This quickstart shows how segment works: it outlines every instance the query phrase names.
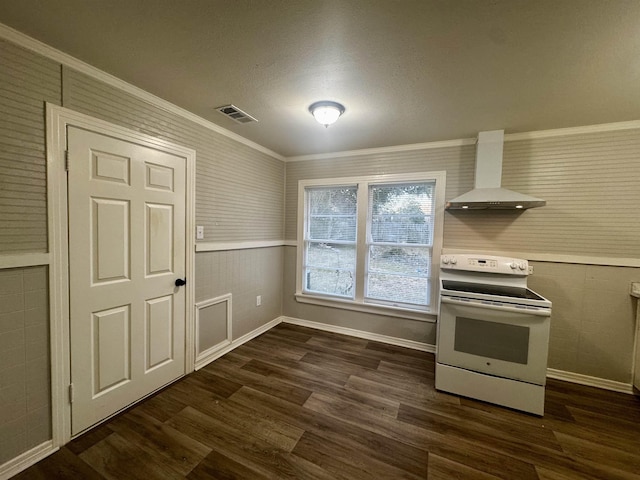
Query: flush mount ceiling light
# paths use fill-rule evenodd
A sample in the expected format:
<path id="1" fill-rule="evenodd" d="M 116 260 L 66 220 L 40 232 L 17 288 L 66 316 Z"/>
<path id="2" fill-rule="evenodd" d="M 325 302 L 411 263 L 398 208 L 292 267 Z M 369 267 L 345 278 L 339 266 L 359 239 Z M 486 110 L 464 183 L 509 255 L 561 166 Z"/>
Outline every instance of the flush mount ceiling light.
<path id="1" fill-rule="evenodd" d="M 345 107 L 339 103 L 331 101 L 320 101 L 312 104 L 308 107 L 310 112 L 318 122 L 326 127 L 336 122 L 339 117 L 344 113 Z"/>

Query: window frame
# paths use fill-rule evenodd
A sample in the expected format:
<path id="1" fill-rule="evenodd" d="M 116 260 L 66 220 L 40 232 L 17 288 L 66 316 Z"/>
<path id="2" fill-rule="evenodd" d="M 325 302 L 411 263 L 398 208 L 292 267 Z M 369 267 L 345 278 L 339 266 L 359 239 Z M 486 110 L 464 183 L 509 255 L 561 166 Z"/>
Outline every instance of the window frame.
<path id="1" fill-rule="evenodd" d="M 444 220 L 446 171 L 436 171 L 401 174 L 374 175 L 364 176 L 299 180 L 298 184 L 297 239 L 296 298 L 298 302 L 359 311 L 376 314 L 434 322 L 438 311 L 439 279 L 439 259 L 442 251 Z M 433 240 L 431 250 L 430 289 L 429 306 L 425 309 L 412 308 L 406 305 L 395 305 L 391 302 L 369 301 L 365 296 L 370 227 L 369 185 L 386 185 L 430 182 L 434 182 L 433 231 Z M 303 274 L 305 253 L 308 205 L 307 188 L 322 188 L 343 187 L 357 185 L 356 254 L 355 294 L 353 300 L 335 295 L 304 292 Z"/>

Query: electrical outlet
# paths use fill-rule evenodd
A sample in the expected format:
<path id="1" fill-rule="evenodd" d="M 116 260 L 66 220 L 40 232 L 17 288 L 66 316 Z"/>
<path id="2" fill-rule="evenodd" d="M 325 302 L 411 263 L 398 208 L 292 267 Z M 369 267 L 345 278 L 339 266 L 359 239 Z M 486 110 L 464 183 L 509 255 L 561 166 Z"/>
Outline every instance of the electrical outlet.
<path id="1" fill-rule="evenodd" d="M 196 229 L 196 239 L 198 240 L 200 240 L 204 239 L 204 226 L 197 226 Z"/>
<path id="2" fill-rule="evenodd" d="M 528 268 L 528 274 L 531 275 L 534 273 L 534 267 L 531 265 L 529 265 Z"/>
<path id="3" fill-rule="evenodd" d="M 260 296 L 259 294 L 256 298 L 256 306 L 261 306 L 262 300 L 261 294 Z"/>

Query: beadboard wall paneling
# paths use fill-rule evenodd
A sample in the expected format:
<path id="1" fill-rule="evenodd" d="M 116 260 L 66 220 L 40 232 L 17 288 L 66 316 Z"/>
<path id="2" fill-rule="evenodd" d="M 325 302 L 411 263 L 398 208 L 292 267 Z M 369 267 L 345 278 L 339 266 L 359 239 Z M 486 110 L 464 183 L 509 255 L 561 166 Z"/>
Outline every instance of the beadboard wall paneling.
<path id="1" fill-rule="evenodd" d="M 195 149 L 197 153 L 196 168 L 196 223 L 205 227 L 204 242 L 233 241 L 282 240 L 283 230 L 283 214 L 284 166 L 283 162 L 193 122 L 161 109 L 133 96 L 65 67 L 63 71 L 63 98 L 65 107 L 160 138 Z"/>
<path id="2" fill-rule="evenodd" d="M 431 149 L 405 151 L 392 154 L 376 154 L 330 159 L 310 160 L 291 162 L 286 164 L 285 229 L 285 240 L 295 240 L 297 235 L 297 201 L 298 181 L 304 179 L 330 178 L 369 175 L 395 174 L 417 172 L 447 171 L 446 195 L 449 199 L 463 193 L 473 184 L 474 173 L 475 145 L 465 145 Z M 445 247 L 447 237 L 445 224 Z"/>
<path id="3" fill-rule="evenodd" d="M 7 269 L 0 270 L 0 465 L 21 453 L 51 439 L 51 409 L 48 296 L 48 284 L 47 267 L 38 267 Z"/>
<path id="4" fill-rule="evenodd" d="M 202 252 L 196 254 L 196 303 L 231 293 L 233 300 L 233 341 L 282 315 L 283 256 L 285 247 L 257 248 L 256 249 Z M 256 298 L 259 294 L 262 298 L 261 306 L 256 306 Z"/>
<path id="5" fill-rule="evenodd" d="M 60 69 L 59 65 L 8 42 L 0 40 L 0 121 L 0 254 L 47 252 L 46 177 L 45 135 L 44 113 L 45 101 L 60 105 Z"/>
<path id="6" fill-rule="evenodd" d="M 629 295 L 630 282 L 640 281 L 640 268 L 555 263 L 547 262 L 532 262 L 535 274 L 528 279 L 528 286 L 553 301 L 548 362 L 549 368 L 630 384 L 632 376 L 636 306 L 637 300 Z"/>
<path id="7" fill-rule="evenodd" d="M 640 130 L 634 129 L 505 142 L 502 186 L 545 199 L 548 204 L 544 207 L 525 211 L 521 213 L 499 212 L 459 212 L 446 214 L 444 247 L 512 251 L 534 252 L 607 257 L 640 258 L 640 170 L 637 163 L 640 155 Z"/>

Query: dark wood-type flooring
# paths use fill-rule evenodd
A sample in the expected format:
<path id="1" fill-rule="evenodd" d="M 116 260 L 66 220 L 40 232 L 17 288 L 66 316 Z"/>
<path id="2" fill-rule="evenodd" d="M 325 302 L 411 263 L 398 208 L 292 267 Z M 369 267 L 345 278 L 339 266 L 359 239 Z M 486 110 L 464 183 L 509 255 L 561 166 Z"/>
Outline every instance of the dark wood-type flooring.
<path id="1" fill-rule="evenodd" d="M 636 397 L 551 380 L 547 386 L 546 411 L 544 418 L 434 391 L 434 355 L 379 343 L 285 324 L 280 325 L 64 446 L 61 450 L 15 477 L 19 479 L 248 479 L 479 479 L 555 480 L 578 479 L 640 479 L 640 400 Z"/>

